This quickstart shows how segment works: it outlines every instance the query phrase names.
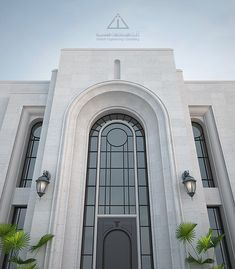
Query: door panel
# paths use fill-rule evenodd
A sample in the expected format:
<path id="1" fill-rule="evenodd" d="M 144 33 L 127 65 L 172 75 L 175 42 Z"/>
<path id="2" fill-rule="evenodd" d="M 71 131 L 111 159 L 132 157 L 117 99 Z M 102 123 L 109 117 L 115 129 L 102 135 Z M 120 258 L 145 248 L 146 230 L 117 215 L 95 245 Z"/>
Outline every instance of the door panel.
<path id="1" fill-rule="evenodd" d="M 97 242 L 97 250 L 96 269 L 138 269 L 137 243 L 136 218 L 116 217 L 103 217 L 98 219 Z"/>

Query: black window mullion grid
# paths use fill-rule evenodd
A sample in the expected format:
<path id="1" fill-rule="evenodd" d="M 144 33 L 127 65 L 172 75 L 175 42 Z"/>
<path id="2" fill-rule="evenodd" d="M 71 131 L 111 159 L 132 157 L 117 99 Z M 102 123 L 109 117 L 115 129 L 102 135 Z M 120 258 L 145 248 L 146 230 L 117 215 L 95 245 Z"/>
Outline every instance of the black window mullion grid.
<path id="1" fill-rule="evenodd" d="M 124 198 L 123 204 L 124 210 L 124 214 L 126 214 L 126 204 L 125 189 L 126 191 L 125 182 L 125 158 L 124 145 L 122 146 L 123 160 L 123 165 L 122 169 L 123 179 L 123 200 Z"/>
<path id="2" fill-rule="evenodd" d="M 230 269 L 231 267 L 231 265 L 229 257 L 228 249 L 226 241 L 226 240 L 225 236 L 219 246 L 220 247 L 223 258 L 223 260 L 225 264 L 225 269 Z M 215 215 L 215 220 L 217 228 L 216 230 L 220 233 L 218 234 L 224 234 L 224 230 L 222 221 L 220 211 L 218 207 L 216 207 L 213 209 L 214 217 Z"/>
<path id="3" fill-rule="evenodd" d="M 25 210 L 28 208 L 25 206 L 16 206 L 18 207 L 14 207 L 14 209 L 12 221 L 11 223 L 16 225 L 16 228 L 17 226 L 20 230 L 21 228 L 18 227 L 20 218 L 22 213 L 23 208 Z"/>
<path id="4" fill-rule="evenodd" d="M 30 164 L 30 158 L 28 157 L 26 157 L 24 162 L 22 176 L 21 178 L 20 187 L 26 187 L 26 181 L 28 180 L 26 180 Z"/>
<path id="5" fill-rule="evenodd" d="M 199 156 L 198 154 L 198 150 L 197 149 L 197 154 L 198 162 L 201 158 L 203 161 L 203 167 L 200 167 L 200 171 L 203 168 L 206 174 L 206 178 L 203 178 L 202 174 L 201 173 L 203 185 L 205 187 L 215 187 L 210 161 L 207 148 L 206 142 L 203 129 L 201 125 L 199 123 L 193 122 L 192 121 L 192 126 L 195 128 L 197 128 L 197 130 L 200 134 L 200 136 L 196 136 L 195 132 L 194 135 L 194 139 L 196 146 L 196 150 L 198 144 L 200 147 L 202 156 Z M 201 166 L 201 162 L 199 162 L 199 166 Z"/>
<path id="6" fill-rule="evenodd" d="M 19 227 L 18 228 L 20 218 L 22 213 L 22 209 L 25 209 L 26 211 L 27 207 L 25 206 L 20 206 L 22 207 L 16 206 L 18 207 L 14 207 L 13 215 L 12 219 L 11 224 L 15 224 L 17 229 L 17 230 L 21 230 L 23 228 Z M 9 254 L 4 256 L 3 264 L 2 265 L 2 269 L 10 269 L 11 267 L 9 262 L 7 261 L 12 257 L 12 253 Z"/>
<path id="7" fill-rule="evenodd" d="M 105 215 L 107 213 L 106 210 L 106 199 L 107 199 L 106 195 L 107 177 L 107 169 L 105 169 L 105 186 L 104 190 L 105 194 L 104 203 L 104 211 Z M 105 157 L 105 162 L 107 168 L 107 161 L 108 155 L 107 157 L 107 152 L 106 152 Z M 107 150 L 108 145 L 107 138 L 106 141 L 106 150 Z M 111 171 L 110 173 L 110 178 L 111 176 Z M 101 142 L 102 144 L 102 139 Z M 110 179 L 111 181 L 111 178 Z"/>
<path id="8" fill-rule="evenodd" d="M 110 146 L 110 153 L 108 150 L 106 144 L 105 158 L 106 156 L 105 183 L 105 189 L 109 187 L 109 205 L 103 205 L 105 214 L 108 209 L 110 215 L 112 208 L 123 206 L 124 208 L 124 212 L 126 215 L 126 209 L 128 209 L 128 213 L 131 213 L 130 208 L 134 206 L 130 202 L 130 178 L 131 174 L 130 168 L 130 162 L 129 158 L 130 154 L 134 154 L 133 150 L 130 150 L 128 142 L 130 141 L 127 138 L 127 149 L 125 152 L 124 145 L 122 149 L 123 163 L 123 167 L 116 167 L 112 168 L 112 158 L 113 152 Z M 140 126 L 137 121 L 129 116 L 124 115 L 115 115 L 111 114 L 113 115 L 105 116 L 103 122 L 108 122 L 108 117 L 110 121 L 117 119 L 123 119 L 123 120 L 127 119 L 131 126 L 135 128 L 136 136 L 144 137 L 143 136 L 144 133 L 142 128 L 140 131 Z M 123 169 L 123 186 L 117 185 L 112 185 L 112 178 L 108 178 L 110 179 L 109 185 L 107 185 L 108 176 L 107 172 L 109 168 L 110 173 L 109 177 L 111 177 L 111 169 Z M 111 187 L 119 187 L 123 188 L 123 197 L 124 201 L 122 201 L 123 205 L 112 205 L 111 202 L 112 201 L 111 196 Z M 142 257 L 150 257 L 151 268 L 153 268 L 152 244 L 151 231 L 150 214 L 149 209 L 149 205 L 143 205 L 147 206 L 148 214 L 148 225 L 144 225 L 140 226 L 148 228 L 150 249 L 150 254 L 141 253 L 142 261 L 143 261 Z M 99 133 L 101 124 L 101 119 L 97 125 L 96 123 L 96 131 L 94 126 L 92 129 L 92 133 Z M 125 188 L 127 188 L 128 207 L 126 208 Z M 147 175 L 144 173 L 146 184 L 143 186 L 148 188 L 147 179 Z M 145 164 L 142 169 L 146 171 L 146 154 L 145 157 Z M 127 167 L 125 167 L 125 159 L 124 157 L 126 153 L 127 158 L 126 163 Z M 147 200 L 149 204 L 149 202 L 149 197 L 147 191 Z M 108 166 L 108 157 L 109 159 L 110 167 L 106 167 Z M 125 179 L 127 182 L 127 186 L 125 186 Z M 144 151 L 139 151 L 139 152 L 145 153 L 145 149 Z M 142 186 L 140 184 L 138 188 Z M 81 267 L 81 269 L 86 269 L 82 267 Z M 146 269 L 143 266 L 142 269 Z M 104 202 L 106 203 L 107 198 Z M 90 256 L 89 254 L 85 256 Z M 142 136 L 140 135 L 138 134 L 142 134 Z M 125 178 L 127 175 L 127 179 Z M 135 207 L 137 206 L 139 205 L 135 205 Z M 106 141 L 107 144 L 107 138 Z M 131 168 L 133 170 L 134 168 Z M 106 196 L 106 190 L 105 193 Z M 84 226 L 85 228 L 85 223 Z"/>
<path id="9" fill-rule="evenodd" d="M 105 206 L 107 206 L 107 210 L 106 214 L 110 214 L 111 212 L 111 179 L 112 181 L 111 174 L 111 170 L 112 164 L 111 166 L 112 160 L 112 152 L 108 152 L 110 153 L 107 153 L 108 158 L 107 169 L 106 169 L 108 173 L 106 184 L 105 188 L 109 191 L 107 191 L 108 196 L 107 200 L 108 202 L 105 201 Z M 113 146 L 109 145 L 111 151 L 112 148 L 112 147 Z M 108 143 L 107 144 L 108 146 Z"/>
<path id="10" fill-rule="evenodd" d="M 28 182 L 32 182 L 32 178 L 28 178 L 29 169 L 31 168 L 34 171 L 35 161 L 32 168 L 31 167 L 31 160 L 34 159 L 36 160 L 36 156 L 37 152 L 36 150 L 35 157 L 31 156 L 33 155 L 34 147 L 38 145 L 33 142 L 38 141 L 40 141 L 40 137 L 35 137 L 33 133 L 39 128 L 42 126 L 42 122 L 38 122 L 31 128 L 30 135 L 27 147 L 22 173 L 20 182 L 19 187 L 24 187 L 22 188 L 28 187 Z M 38 148 L 37 149 L 38 151 Z"/>
<path id="11" fill-rule="evenodd" d="M 89 185 L 89 182 L 87 178 L 86 187 L 85 208 L 84 212 L 83 231 L 82 245 L 83 245 L 84 247 L 86 238 L 85 237 L 85 232 L 86 228 L 92 228 L 92 241 L 94 242 L 94 224 L 95 218 L 96 190 L 96 186 L 97 178 L 95 181 L 95 186 L 92 184 L 93 185 Z M 91 265 L 93 261 L 93 246 L 92 248 L 92 253 L 84 253 L 84 248 L 82 248 L 81 259 L 81 268 L 86 269 L 84 263 L 85 258 L 87 257 L 91 257 Z M 94 204 L 90 205 L 88 202 L 88 195 L 87 193 L 89 189 L 89 187 L 95 187 L 95 191 L 94 192 L 95 197 Z M 89 225 L 86 223 L 87 215 L 87 211 L 88 207 L 92 207 L 94 208 L 93 213 L 92 219 L 93 219 L 92 223 L 93 225 Z M 88 155 L 91 153 L 96 153 L 96 162 L 95 167 L 90 168 L 88 165 L 88 174 L 87 174 L 89 177 L 89 171 L 95 169 L 95 170 L 97 174 L 97 164 L 98 158 L 97 160 L 98 152 L 98 142 L 97 140 L 96 146 L 96 150 L 90 150 Z M 94 137 L 98 137 L 96 135 L 92 136 L 91 134 L 90 138 Z M 88 163 L 89 164 L 89 159 L 90 157 L 88 156 Z M 92 133 L 95 134 L 95 132 Z M 90 145 L 89 148 L 90 149 Z"/>
<path id="12" fill-rule="evenodd" d="M 31 167 L 31 160 L 34 160 L 32 159 L 36 160 L 36 157 L 26 157 L 26 161 L 25 161 L 27 166 L 25 176 L 22 177 L 24 181 L 25 180 L 30 180 L 28 179 L 32 180 L 32 178 L 28 178 L 29 170 Z"/>
<path id="13" fill-rule="evenodd" d="M 14 223 L 17 227 L 18 226 L 21 212 L 21 208 L 17 208 L 17 211 L 15 207 L 16 212 L 15 213 L 15 218 Z"/>
<path id="14" fill-rule="evenodd" d="M 149 238 L 149 254 L 146 254 L 142 252 L 142 247 L 141 248 L 141 256 L 142 268 L 144 269 L 144 257 L 149 257 L 150 259 L 151 268 L 153 268 L 153 264 L 152 245 L 152 240 L 151 233 L 152 235 L 151 226 L 150 214 L 149 201 L 149 194 L 148 189 L 149 191 L 147 177 L 144 185 L 140 184 L 139 183 L 139 178 L 138 181 L 138 193 L 141 187 L 143 187 L 147 188 L 147 204 L 143 204 L 143 205 L 139 203 L 139 214 L 142 214 L 140 209 L 142 205 L 143 206 L 147 207 L 147 211 L 148 217 L 147 215 L 148 221 L 148 225 L 145 225 L 141 224 L 141 219 L 140 221 L 141 216 L 139 215 L 140 231 L 142 227 L 143 228 L 148 228 Z M 144 136 L 142 135 L 135 136 L 138 137 L 142 137 L 143 139 L 144 146 L 144 150 L 138 150 L 136 151 L 137 161 L 137 166 L 138 164 L 138 157 L 139 157 L 138 153 L 141 152 L 145 152 L 145 143 Z M 146 153 L 144 157 L 145 158 L 144 163 L 145 161 L 144 167 L 142 167 L 140 168 L 146 171 L 146 165 L 147 161 L 146 158 Z M 143 242 L 142 233 L 140 236 L 141 246 L 142 246 Z M 139 176 L 138 172 L 137 175 L 138 176 Z M 135 131 L 138 132 L 138 131 L 139 130 Z M 137 144 L 136 147 L 137 149 Z M 139 168 L 138 166 L 137 169 Z"/>
<path id="15" fill-rule="evenodd" d="M 105 152 L 109 153 L 112 151 L 106 150 L 108 151 L 101 150 L 100 152 L 104 153 Z M 128 151 L 124 151 L 126 150 L 123 151 L 121 152 L 127 153 L 131 153 L 134 152 L 130 150 Z M 115 151 L 115 153 L 120 153 L 121 151 Z M 143 151 L 138 151 L 141 152 L 145 152 Z"/>
<path id="16" fill-rule="evenodd" d="M 105 165 L 107 169 L 103 168 L 106 174 L 106 179 L 105 186 L 101 187 L 106 189 L 105 193 L 106 197 L 106 204 L 104 210 L 104 214 L 110 214 L 113 208 L 118 207 L 124 213 L 131 213 L 130 208 L 131 206 L 135 206 L 135 204 L 131 204 L 130 194 L 131 190 L 133 196 L 133 190 L 130 189 L 130 165 L 128 157 L 128 153 L 133 155 L 133 150 L 130 149 L 127 143 L 120 145 L 121 150 L 117 150 L 117 146 L 111 146 L 107 141 L 107 134 L 102 133 L 103 138 L 101 143 L 106 143 L 106 149 L 105 151 L 101 144 L 102 151 L 107 157 Z M 124 184 L 113 185 L 113 183 L 107 181 L 107 177 L 111 177 L 107 175 L 107 171 L 115 170 L 116 168 L 123 176 L 122 183 Z M 119 205 L 115 203 L 113 206 L 112 201 L 112 194 L 116 186 L 120 190 L 122 189 L 123 200 L 121 201 Z M 123 159 L 121 165 L 114 168 L 112 164 L 113 160 L 113 154 L 121 153 Z M 112 166 L 108 167 L 107 162 L 108 158 L 110 163 Z M 114 123 L 113 130 L 117 128 Z M 127 134 L 127 137 L 134 137 Z M 129 182 L 125 185 L 125 180 Z M 120 129 L 120 123 L 118 123 L 119 127 Z M 129 139 L 126 140 L 130 143 Z M 124 159 L 126 155 L 126 160 Z M 109 128 L 109 132 L 111 131 Z M 113 179 L 111 178 L 111 182 Z M 112 172 L 111 175 L 112 178 Z M 122 168 L 122 173 L 121 171 Z M 107 203 L 108 200 L 108 205 Z"/>
<path id="17" fill-rule="evenodd" d="M 212 221 L 212 223 L 214 222 L 216 227 L 211 227 L 212 230 L 216 232 L 216 235 L 219 235 L 224 234 L 224 229 L 219 207 L 208 207 L 208 212 L 211 211 L 213 212 L 213 220 L 210 219 L 210 215 L 208 213 L 210 224 Z M 223 263 L 225 267 L 225 269 L 232 269 L 230 260 L 229 255 L 228 248 L 226 240 L 226 236 L 225 236 L 217 247 L 218 248 L 220 248 L 220 252 L 222 256 Z M 216 254 L 216 249 L 215 252 Z"/>
<path id="18" fill-rule="evenodd" d="M 198 140 L 200 144 L 201 151 L 204 157 L 207 158 L 208 158 L 208 154 L 205 141 L 204 135 L 203 133 L 203 137 Z"/>
<path id="19" fill-rule="evenodd" d="M 126 156 L 127 156 L 127 169 L 128 173 L 127 171 L 128 177 L 128 184 L 127 189 L 128 189 L 127 193 L 128 199 L 128 214 L 130 214 L 130 186 L 129 188 L 130 184 L 130 177 L 129 172 L 130 174 L 129 165 L 129 141 L 127 137 L 127 152 L 128 152 Z"/>
<path id="20" fill-rule="evenodd" d="M 29 157 L 33 156 L 32 155 L 34 144 L 34 140 L 32 134 L 30 134 L 30 138 L 29 147 L 27 151 L 26 158 Z"/>
<path id="21" fill-rule="evenodd" d="M 111 185 L 110 183 L 109 192 L 109 210 L 108 214 L 111 214 Z M 112 161 L 112 147 L 110 144 L 110 149 L 111 151 L 109 155 L 110 155 L 110 163 L 109 161 L 110 167 L 109 166 L 110 169 L 110 177 L 111 175 Z M 106 140 L 107 142 L 107 139 Z M 111 181 L 111 178 L 110 179 Z"/>
<path id="22" fill-rule="evenodd" d="M 209 187 L 214 187 L 213 179 L 212 177 L 212 173 L 210 165 L 209 158 L 207 157 L 198 157 L 198 160 L 203 160 L 204 169 L 206 174 L 206 178 L 202 177 L 202 181 L 204 181 L 208 183 Z"/>

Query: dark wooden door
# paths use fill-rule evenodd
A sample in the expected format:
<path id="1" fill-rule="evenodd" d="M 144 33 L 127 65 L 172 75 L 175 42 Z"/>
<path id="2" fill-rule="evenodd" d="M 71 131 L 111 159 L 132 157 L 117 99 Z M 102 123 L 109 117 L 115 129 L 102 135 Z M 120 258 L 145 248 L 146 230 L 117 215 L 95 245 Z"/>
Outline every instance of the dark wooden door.
<path id="1" fill-rule="evenodd" d="M 138 269 L 137 242 L 136 219 L 128 217 L 102 217 L 98 219 L 97 242 L 97 248 L 96 269 Z"/>

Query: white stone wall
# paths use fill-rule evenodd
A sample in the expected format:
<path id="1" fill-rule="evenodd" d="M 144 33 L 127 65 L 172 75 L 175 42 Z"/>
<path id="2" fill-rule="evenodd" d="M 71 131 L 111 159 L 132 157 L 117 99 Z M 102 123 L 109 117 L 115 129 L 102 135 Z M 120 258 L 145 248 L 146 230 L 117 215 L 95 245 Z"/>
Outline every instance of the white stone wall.
<path id="1" fill-rule="evenodd" d="M 30 188 L 20 189 L 22 188 L 17 188 L 23 167 L 23 161 L 26 150 L 26 146 L 29 134 L 29 131 L 34 121 L 38 119 L 42 119 L 46 105 L 49 82 L 44 82 L 16 81 L 12 82 L 6 81 L 0 81 L 0 103 L 2 104 L 0 117 L 1 121 L 0 126 L 0 163 L 1 171 L 0 180 L 0 222 L 6 222 L 11 221 L 13 210 L 13 206 L 27 206 L 31 192 Z M 26 232 L 30 232 L 31 227 L 27 227 Z M 32 214 L 27 217 L 32 219 Z"/>
<path id="2" fill-rule="evenodd" d="M 212 161 L 215 179 L 217 181 L 216 188 L 204 188 L 207 205 L 220 206 L 223 216 L 223 223 L 228 243 L 228 246 L 232 260 L 232 266 L 234 266 L 235 240 L 235 230 L 234 226 L 235 212 L 234 200 L 235 194 L 235 182 L 234 178 L 235 166 L 233 165 L 235 144 L 235 124 L 233 120 L 234 115 L 235 95 L 235 83 L 232 81 L 216 82 L 210 81 L 199 82 L 189 82 L 185 82 L 185 88 L 190 114 L 194 117 L 199 119 L 205 126 L 205 130 L 207 134 L 208 145 L 212 154 Z"/>
<path id="3" fill-rule="evenodd" d="M 14 193 L 17 196 L 15 188 L 19 178 L 20 166 L 20 161 L 25 150 L 26 137 L 28 134 L 28 130 L 31 122 L 37 118 L 43 118 L 43 113 L 47 98 L 47 94 L 49 82 L 4 82 L 0 82 L 0 104 L 1 102 L 0 115 L 0 166 L 1 170 L 0 181 L 0 193 L 1 197 L 0 210 L 0 222 L 6 221 L 9 216 L 11 203 L 15 200 Z M 19 205 L 24 205 L 25 202 L 19 200 L 19 195 L 17 199 Z"/>
<path id="4" fill-rule="evenodd" d="M 230 246 L 234 255 L 235 230 L 231 225 L 235 209 L 234 205 L 235 185 L 234 179 L 235 167 L 233 163 L 235 140 L 235 124 L 233 119 L 235 107 L 235 82 L 184 82 L 181 71 L 175 68 L 173 53 L 172 49 L 128 49 L 124 50 L 106 49 L 88 50 L 84 49 L 64 49 L 61 55 L 58 71 L 54 71 L 50 82 L 19 83 L 5 82 L 0 83 L 0 165 L 2 169 L 0 184 L 1 203 L 0 208 L 0 220 L 6 222 L 11 203 L 24 198 L 25 203 L 29 200 L 25 226 L 34 240 L 43 234 L 50 232 L 56 235 L 47 251 L 40 253 L 40 264 L 42 268 L 79 268 L 83 214 L 83 208 L 89 129 L 98 118 L 107 113 L 122 112 L 137 118 L 145 128 L 147 145 L 148 170 L 150 185 L 150 196 L 155 268 L 161 269 L 184 268 L 184 248 L 175 240 L 175 226 L 183 220 L 199 223 L 199 234 L 205 232 L 209 226 L 206 205 L 224 205 L 226 214 L 226 226 L 229 230 Z M 50 171 L 52 178 L 46 195 L 39 199 L 36 195 L 34 183 L 26 195 L 23 190 L 17 190 L 15 195 L 5 195 L 14 192 L 19 170 L 19 161 L 22 157 L 25 144 L 25 134 L 31 120 L 44 114 L 44 122 L 40 145 L 34 174 L 36 179 L 44 169 Z M 187 169 L 196 179 L 200 177 L 191 125 L 191 116 L 203 121 L 208 127 L 209 140 L 216 156 L 213 161 L 217 164 L 219 187 L 210 190 L 203 188 L 201 181 L 197 180 L 197 192 L 193 199 L 187 195 L 181 182 L 181 174 Z M 114 60 L 120 60 L 120 80 L 115 80 Z"/>

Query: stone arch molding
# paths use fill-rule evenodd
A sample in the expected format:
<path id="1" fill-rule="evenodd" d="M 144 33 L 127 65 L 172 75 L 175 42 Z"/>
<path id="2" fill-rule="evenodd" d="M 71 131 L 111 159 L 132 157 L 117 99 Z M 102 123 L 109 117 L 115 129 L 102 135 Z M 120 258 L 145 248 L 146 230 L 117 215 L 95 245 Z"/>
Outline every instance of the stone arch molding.
<path id="1" fill-rule="evenodd" d="M 179 202 L 179 194 L 175 187 L 177 179 L 174 162 L 168 115 L 166 109 L 160 99 L 151 91 L 140 85 L 124 81 L 110 81 L 95 85 L 87 89 L 77 96 L 68 108 L 64 119 L 62 139 L 54 197 L 50 229 L 57 239 L 52 242 L 50 255 L 47 255 L 45 262 L 46 268 L 79 268 L 80 260 L 84 204 L 87 160 L 89 133 L 90 129 L 94 122 L 104 115 L 115 112 L 126 113 L 137 119 L 145 129 L 146 141 L 146 149 L 148 165 L 149 187 L 151 214 L 154 261 L 154 268 L 184 268 L 184 264 L 181 251 L 175 239 L 175 228 L 181 217 Z"/>

